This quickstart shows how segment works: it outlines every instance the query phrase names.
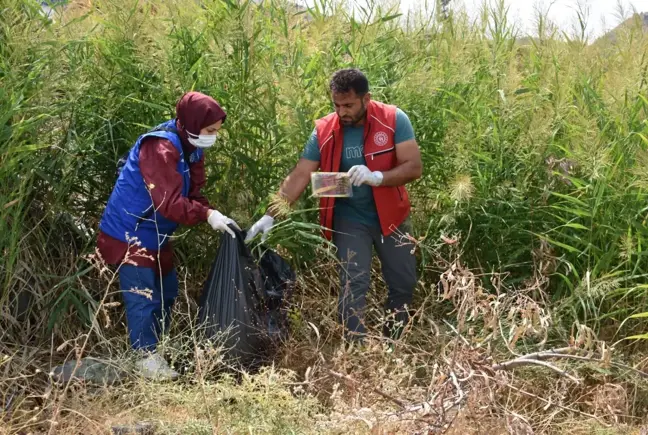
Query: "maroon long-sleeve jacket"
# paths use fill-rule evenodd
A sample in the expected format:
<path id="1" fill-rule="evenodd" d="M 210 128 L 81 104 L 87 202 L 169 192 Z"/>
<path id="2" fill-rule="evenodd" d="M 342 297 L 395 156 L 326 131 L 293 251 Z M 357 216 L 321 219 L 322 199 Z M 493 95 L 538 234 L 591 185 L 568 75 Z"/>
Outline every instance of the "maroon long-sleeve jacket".
<path id="1" fill-rule="evenodd" d="M 150 138 L 141 143 L 139 160 L 140 170 L 147 185 L 154 185 L 155 189 L 150 189 L 153 203 L 158 212 L 168 219 L 180 224 L 189 226 L 207 221 L 208 212 L 211 207 L 208 201 L 201 191 L 206 182 L 204 156 L 200 161 L 190 164 L 190 188 L 188 197 L 182 197 L 182 177 L 177 170 L 180 154 L 170 141 L 160 138 Z M 103 259 L 107 264 L 116 265 L 121 263 L 130 249 L 129 263 L 142 267 L 149 267 L 161 270 L 163 276 L 173 269 L 173 249 L 171 240 L 159 251 L 145 250 L 138 246 L 131 246 L 100 231 L 98 237 L 97 246 Z M 183 146 L 186 156 L 194 151 L 194 147 L 183 140 Z"/>

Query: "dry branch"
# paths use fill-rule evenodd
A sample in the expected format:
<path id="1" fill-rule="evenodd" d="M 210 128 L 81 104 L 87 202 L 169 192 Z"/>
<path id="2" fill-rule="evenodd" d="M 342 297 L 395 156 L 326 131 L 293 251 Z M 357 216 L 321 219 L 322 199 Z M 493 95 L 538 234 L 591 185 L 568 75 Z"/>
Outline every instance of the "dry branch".
<path id="1" fill-rule="evenodd" d="M 396 404 L 403 409 L 407 409 L 408 405 L 407 403 L 399 399 L 394 397 L 375 387 L 372 387 L 372 391 L 391 401 Z M 356 384 L 361 384 L 360 382 L 354 379 L 348 375 L 341 374 L 332 370 L 328 370 L 330 374 L 340 379 L 343 379 Z"/>
<path id="2" fill-rule="evenodd" d="M 565 353 L 553 353 L 550 351 L 546 351 L 544 352 L 540 352 L 536 354 L 535 358 L 539 360 L 548 359 L 569 359 L 587 362 L 591 362 L 602 363 L 603 361 L 597 358 L 578 355 L 569 354 Z M 627 370 L 631 371 L 644 378 L 648 379 L 648 373 L 642 371 L 633 367 L 621 363 L 610 361 L 609 364 L 618 368 Z M 519 359 L 525 359 L 531 356 L 527 355 Z"/>
<path id="3" fill-rule="evenodd" d="M 610 427 L 610 425 L 606 423 L 597 416 L 593 414 L 591 414 L 572 408 L 559 404 L 529 392 L 513 386 L 508 383 L 505 383 L 504 386 L 529 397 L 537 399 L 545 403 L 549 406 L 553 406 L 561 409 L 594 419 L 598 422 L 605 427 Z"/>
<path id="4" fill-rule="evenodd" d="M 503 370 L 507 370 L 511 368 L 518 367 L 530 364 L 535 365 L 541 365 L 551 369 L 564 376 L 574 380 L 569 374 L 553 365 L 547 363 L 543 360 L 552 359 L 569 359 L 587 362 L 603 363 L 603 359 L 573 354 L 579 350 L 573 347 L 566 347 L 537 352 L 521 356 L 512 360 L 491 366 L 494 371 Z M 648 379 L 648 373 L 642 371 L 630 366 L 610 360 L 609 364 L 618 368 L 631 371 L 644 378 Z"/>
<path id="5" fill-rule="evenodd" d="M 534 359 L 530 359 L 520 358 L 503 363 L 492 366 L 493 371 L 509 370 L 518 367 L 530 365 L 536 365 L 548 368 L 553 371 L 569 379 L 575 383 L 579 385 L 581 381 L 567 372 L 563 370 L 548 362 Z"/>

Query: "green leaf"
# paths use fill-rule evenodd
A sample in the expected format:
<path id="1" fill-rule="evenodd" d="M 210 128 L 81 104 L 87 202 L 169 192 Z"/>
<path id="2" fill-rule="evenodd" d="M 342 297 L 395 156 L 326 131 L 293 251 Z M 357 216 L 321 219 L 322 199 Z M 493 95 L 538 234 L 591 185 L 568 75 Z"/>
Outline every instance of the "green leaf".
<path id="1" fill-rule="evenodd" d="M 618 328 L 621 329 L 627 321 L 631 319 L 644 318 L 648 318 L 648 312 L 642 312 L 644 313 L 640 313 L 632 315 L 623 320 Z"/>
<path id="2" fill-rule="evenodd" d="M 613 373 L 610 370 L 600 366 L 601 365 L 593 364 L 589 364 L 588 367 L 589 368 L 594 371 L 605 375 L 610 375 Z"/>
<path id="3" fill-rule="evenodd" d="M 548 192 L 553 196 L 555 196 L 561 198 L 578 205 L 588 208 L 588 204 L 579 199 L 572 196 L 563 194 L 556 192 Z"/>
<path id="4" fill-rule="evenodd" d="M 567 223 L 562 226 L 576 229 L 585 230 L 589 230 L 590 228 L 584 226 L 584 225 L 576 223 Z"/>
<path id="5" fill-rule="evenodd" d="M 644 333 L 644 334 L 635 335 L 627 337 L 626 337 L 622 340 L 641 340 L 648 339 L 648 333 Z"/>
<path id="6" fill-rule="evenodd" d="M 582 252 L 578 249 L 555 240 L 548 237 L 544 235 L 536 233 L 531 233 L 533 234 L 549 243 L 553 244 L 566 250 L 572 253 L 579 253 Z"/>
<path id="7" fill-rule="evenodd" d="M 551 208 L 569 213 L 581 217 L 586 217 L 591 218 L 592 214 L 588 211 L 571 208 L 564 207 L 555 205 L 552 205 Z"/>
<path id="8" fill-rule="evenodd" d="M 387 22 L 395 19 L 403 15 L 401 14 L 403 13 L 398 13 L 396 14 L 391 15 L 384 17 L 383 17 L 379 20 L 382 22 Z"/>

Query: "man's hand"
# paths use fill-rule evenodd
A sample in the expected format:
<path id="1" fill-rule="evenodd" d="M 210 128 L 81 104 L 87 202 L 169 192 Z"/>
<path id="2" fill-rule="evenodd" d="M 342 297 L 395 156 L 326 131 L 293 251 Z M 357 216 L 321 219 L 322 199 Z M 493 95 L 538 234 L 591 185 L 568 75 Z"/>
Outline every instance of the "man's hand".
<path id="1" fill-rule="evenodd" d="M 351 183 L 355 186 L 359 186 L 365 184 L 376 187 L 381 185 L 383 180 L 383 176 L 382 172 L 378 171 L 373 172 L 367 167 L 363 165 L 356 165 L 351 168 L 348 172 L 350 179 Z"/>
<path id="2" fill-rule="evenodd" d="M 274 218 L 268 215 L 265 215 L 257 221 L 250 229 L 246 235 L 245 242 L 247 242 L 254 238 L 258 233 L 262 232 L 262 241 L 265 241 L 269 232 L 272 228 L 274 224 Z"/>
<path id="3" fill-rule="evenodd" d="M 300 159 L 295 167 L 283 181 L 279 190 L 279 195 L 291 205 L 297 201 L 310 182 L 311 174 L 319 169 L 319 162 L 306 159 L 307 158 L 300 158 Z M 272 210 L 268 210 L 268 214 L 276 218 Z"/>
<path id="4" fill-rule="evenodd" d="M 228 232 L 235 239 L 235 233 L 227 225 L 232 224 L 236 229 L 241 230 L 235 221 L 223 215 L 216 210 L 210 210 L 208 216 L 208 222 L 214 230 L 220 230 L 218 231 Z"/>

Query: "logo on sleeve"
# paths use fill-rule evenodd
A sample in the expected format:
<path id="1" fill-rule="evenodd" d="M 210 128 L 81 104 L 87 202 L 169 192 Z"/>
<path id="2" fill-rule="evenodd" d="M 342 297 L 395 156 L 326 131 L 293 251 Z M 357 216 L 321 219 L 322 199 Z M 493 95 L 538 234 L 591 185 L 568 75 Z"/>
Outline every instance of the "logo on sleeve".
<path id="1" fill-rule="evenodd" d="M 382 131 L 378 132 L 374 135 L 374 143 L 379 146 L 385 146 L 388 142 L 388 137 L 386 133 Z"/>

